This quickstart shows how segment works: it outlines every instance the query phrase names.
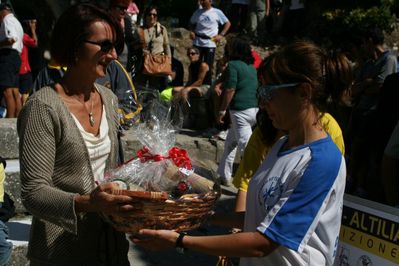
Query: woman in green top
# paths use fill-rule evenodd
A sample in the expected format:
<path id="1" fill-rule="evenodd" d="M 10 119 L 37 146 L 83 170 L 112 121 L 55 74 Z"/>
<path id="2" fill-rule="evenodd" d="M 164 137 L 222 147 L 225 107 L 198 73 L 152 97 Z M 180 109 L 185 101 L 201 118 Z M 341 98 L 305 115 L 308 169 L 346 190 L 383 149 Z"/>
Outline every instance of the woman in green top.
<path id="1" fill-rule="evenodd" d="M 228 66 L 226 70 L 226 78 L 223 84 L 224 90 L 217 120 L 218 123 L 223 124 L 225 115 L 228 108 L 231 121 L 231 125 L 226 138 L 223 155 L 217 171 L 223 185 L 231 185 L 232 168 L 237 149 L 240 155 L 242 154 L 252 133 L 252 127 L 256 124 L 257 102 L 256 93 L 258 85 L 257 74 L 255 69 L 252 64 L 254 60 L 252 56 L 250 44 L 245 41 L 240 39 L 235 39 L 227 46 L 227 50 L 229 59 Z"/>

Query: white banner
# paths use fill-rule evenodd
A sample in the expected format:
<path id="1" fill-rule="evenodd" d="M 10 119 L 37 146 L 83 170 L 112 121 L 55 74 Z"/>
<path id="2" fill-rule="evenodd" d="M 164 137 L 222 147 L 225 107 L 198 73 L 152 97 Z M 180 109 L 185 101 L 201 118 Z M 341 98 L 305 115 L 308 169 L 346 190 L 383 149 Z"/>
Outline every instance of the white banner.
<path id="1" fill-rule="evenodd" d="M 340 242 L 337 249 L 335 264 L 337 266 L 382 266 L 399 265 L 399 209 L 348 195 L 345 195 L 343 214 L 340 235 Z"/>

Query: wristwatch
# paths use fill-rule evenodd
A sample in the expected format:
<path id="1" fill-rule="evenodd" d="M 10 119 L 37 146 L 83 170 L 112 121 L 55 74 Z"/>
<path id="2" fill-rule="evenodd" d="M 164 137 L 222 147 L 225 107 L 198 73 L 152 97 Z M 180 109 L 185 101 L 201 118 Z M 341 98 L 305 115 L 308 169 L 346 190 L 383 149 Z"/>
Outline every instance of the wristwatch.
<path id="1" fill-rule="evenodd" d="M 187 234 L 183 232 L 181 233 L 180 233 L 175 243 L 175 248 L 178 253 L 183 254 L 184 254 L 186 249 L 183 245 L 183 239 Z"/>

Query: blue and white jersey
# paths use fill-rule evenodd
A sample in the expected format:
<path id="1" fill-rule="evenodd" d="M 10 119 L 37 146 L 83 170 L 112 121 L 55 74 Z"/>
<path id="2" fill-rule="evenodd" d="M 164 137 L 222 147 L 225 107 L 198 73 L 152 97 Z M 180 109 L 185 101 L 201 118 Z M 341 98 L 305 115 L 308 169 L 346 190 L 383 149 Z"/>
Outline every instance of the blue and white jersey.
<path id="1" fill-rule="evenodd" d="M 251 265 L 333 265 L 334 258 L 337 246 L 341 221 L 346 175 L 345 162 L 340 152 L 329 136 L 314 142 L 286 151 L 281 151 L 288 137 L 281 138 L 274 146 L 250 182 L 248 191 L 244 231 L 249 232 L 259 232 L 280 245 L 277 249 L 267 256 L 260 258 L 242 258 L 240 264 L 246 266 Z"/>
<path id="2" fill-rule="evenodd" d="M 228 22 L 228 19 L 222 11 L 213 7 L 208 10 L 202 9 L 197 9 L 192 16 L 190 20 L 190 24 L 195 24 L 195 30 L 196 36 L 193 43 L 196 46 L 203 47 L 207 47 L 211 48 L 216 47 L 216 43 L 211 39 L 217 35 L 218 35 L 219 25 L 223 25 Z"/>

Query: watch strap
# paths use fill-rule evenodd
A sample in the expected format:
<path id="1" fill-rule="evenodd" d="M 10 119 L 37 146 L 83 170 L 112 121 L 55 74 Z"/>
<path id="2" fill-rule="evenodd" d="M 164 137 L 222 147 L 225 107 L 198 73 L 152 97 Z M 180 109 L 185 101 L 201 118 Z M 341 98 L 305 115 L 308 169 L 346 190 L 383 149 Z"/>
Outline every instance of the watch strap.
<path id="1" fill-rule="evenodd" d="M 187 234 L 183 232 L 182 232 L 180 233 L 179 234 L 179 235 L 175 243 L 175 247 L 178 248 L 183 248 L 183 249 L 185 248 L 183 244 L 183 239 Z"/>

